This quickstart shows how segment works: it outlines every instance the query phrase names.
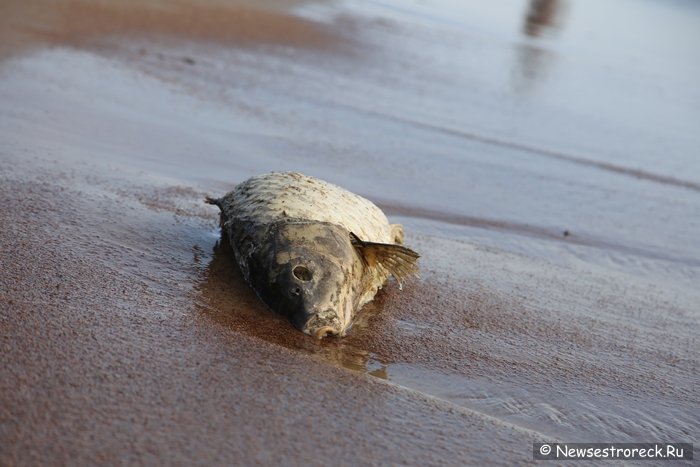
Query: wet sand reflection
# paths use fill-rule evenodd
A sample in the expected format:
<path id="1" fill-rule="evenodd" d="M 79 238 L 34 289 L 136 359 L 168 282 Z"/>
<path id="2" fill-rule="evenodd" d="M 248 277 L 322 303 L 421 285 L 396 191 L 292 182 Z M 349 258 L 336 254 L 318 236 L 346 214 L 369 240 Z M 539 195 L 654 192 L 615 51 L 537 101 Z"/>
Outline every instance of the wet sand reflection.
<path id="1" fill-rule="evenodd" d="M 563 25 L 564 13 L 566 5 L 560 0 L 530 0 L 523 27 L 523 32 L 527 35 L 533 37 L 539 37 L 545 34 L 556 32 L 557 29 L 561 29 Z"/>
<path id="2" fill-rule="evenodd" d="M 547 71 L 556 57 L 555 53 L 536 43 L 527 41 L 516 44 L 516 60 L 513 69 L 513 86 L 518 94 L 526 94 L 533 91 L 535 84 L 541 82 L 545 79 Z M 564 26 L 566 4 L 560 0 L 530 0 L 529 4 L 524 16 L 522 31 L 526 37 L 536 39 L 546 36 L 551 37 L 556 35 Z"/>

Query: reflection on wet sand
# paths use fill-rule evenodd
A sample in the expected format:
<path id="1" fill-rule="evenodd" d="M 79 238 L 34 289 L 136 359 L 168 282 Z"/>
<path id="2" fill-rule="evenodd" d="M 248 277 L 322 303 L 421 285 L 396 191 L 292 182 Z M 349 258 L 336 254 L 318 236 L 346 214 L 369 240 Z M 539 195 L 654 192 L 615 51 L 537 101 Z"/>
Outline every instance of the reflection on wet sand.
<path id="1" fill-rule="evenodd" d="M 557 55 L 538 44 L 527 42 L 522 42 L 516 45 L 516 62 L 513 73 L 514 87 L 515 91 L 520 94 L 531 92 L 536 83 L 541 82 L 545 77 L 547 69 Z M 538 38 L 544 36 L 552 36 L 564 26 L 564 14 L 565 6 L 561 0 L 531 0 L 524 16 L 522 31 L 525 35 L 531 38 Z"/>
<path id="2" fill-rule="evenodd" d="M 530 0 L 523 27 L 523 32 L 527 35 L 533 37 L 538 37 L 546 33 L 550 33 L 555 30 L 561 28 L 563 24 L 563 13 L 565 6 L 561 0 Z"/>
<path id="3" fill-rule="evenodd" d="M 525 43 L 516 44 L 516 62 L 513 73 L 513 87 L 515 92 L 519 94 L 527 94 L 533 91 L 536 85 L 544 79 L 546 70 L 549 64 L 553 61 L 555 54 L 539 46 Z"/>
<path id="4" fill-rule="evenodd" d="M 386 367 L 374 360 L 370 352 L 352 345 L 345 339 L 329 338 L 318 341 L 296 330 L 286 318 L 272 311 L 261 302 L 250 287 L 244 282 L 228 240 L 223 235 L 213 248 L 212 259 L 201 274 L 201 280 L 194 286 L 197 294 L 195 303 L 202 315 L 226 329 L 234 330 L 282 346 L 315 355 L 335 365 L 362 372 L 384 379 L 388 379 Z M 364 307 L 354 322 L 351 334 L 360 334 L 371 325 L 372 318 L 381 306 L 381 291 L 378 299 Z M 195 263 L 201 255 L 195 251 Z"/>

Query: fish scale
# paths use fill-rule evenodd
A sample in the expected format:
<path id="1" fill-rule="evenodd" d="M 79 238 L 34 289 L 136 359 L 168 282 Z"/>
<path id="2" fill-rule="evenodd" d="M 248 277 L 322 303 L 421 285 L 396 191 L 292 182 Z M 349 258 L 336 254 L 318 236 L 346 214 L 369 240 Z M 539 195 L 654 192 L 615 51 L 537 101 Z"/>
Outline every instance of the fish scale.
<path id="1" fill-rule="evenodd" d="M 229 219 L 249 220 L 262 224 L 268 224 L 287 217 L 329 223 L 342 226 L 364 240 L 379 243 L 394 243 L 391 226 L 383 212 L 375 205 L 366 199 L 328 182 L 298 173 L 292 172 L 267 174 L 254 177 L 237 187 L 222 199 L 228 210 L 227 215 Z"/>
<path id="2" fill-rule="evenodd" d="M 222 232 L 227 235 L 244 279 L 270 308 L 288 316 L 296 327 L 308 334 L 323 338 L 326 334 L 345 335 L 350 328 L 355 313 L 372 299 L 391 274 L 400 284 L 410 276 L 418 274 L 417 253 L 403 246 L 403 227 L 390 224 L 382 211 L 370 201 L 333 184 L 295 172 L 277 172 L 252 177 L 219 199 L 207 198 L 208 203 L 217 205 L 221 210 Z"/>

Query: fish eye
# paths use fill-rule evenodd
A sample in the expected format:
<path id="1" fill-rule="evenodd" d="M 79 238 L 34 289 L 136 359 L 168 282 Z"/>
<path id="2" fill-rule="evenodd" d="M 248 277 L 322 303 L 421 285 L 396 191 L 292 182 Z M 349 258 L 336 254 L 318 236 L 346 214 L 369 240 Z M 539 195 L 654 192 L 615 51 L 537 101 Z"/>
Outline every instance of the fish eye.
<path id="1" fill-rule="evenodd" d="M 312 273 L 307 267 L 299 265 L 294 268 L 293 271 L 294 276 L 301 281 L 306 282 L 310 281 L 313 277 Z"/>
<path id="2" fill-rule="evenodd" d="M 299 287 L 293 287 L 290 291 L 291 295 L 296 296 L 300 296 L 301 294 L 301 288 Z"/>

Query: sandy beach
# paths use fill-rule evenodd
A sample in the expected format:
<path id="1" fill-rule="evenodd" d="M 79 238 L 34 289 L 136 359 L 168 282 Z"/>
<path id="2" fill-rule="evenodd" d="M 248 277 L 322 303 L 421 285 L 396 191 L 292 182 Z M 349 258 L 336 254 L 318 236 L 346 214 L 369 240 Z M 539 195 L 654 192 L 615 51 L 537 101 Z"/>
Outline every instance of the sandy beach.
<path id="1" fill-rule="evenodd" d="M 700 237 L 700 86 L 700 65 L 695 58 L 700 10 L 693 2 L 509 1 L 489 6 L 479 2 L 184 1 L 176 2 L 4 2 L 0 10 L 0 465 L 327 465 L 506 465 L 534 463 L 532 442 L 697 442 L 699 429 Z M 202 202 L 206 195 L 221 195 L 249 176 L 273 170 L 293 170 L 320 177 L 371 199 L 406 230 L 408 245 L 421 253 L 421 277 L 400 288 L 390 282 L 362 312 L 348 337 L 314 341 L 264 306 L 242 280 L 228 244 L 220 239 L 217 209 Z"/>

